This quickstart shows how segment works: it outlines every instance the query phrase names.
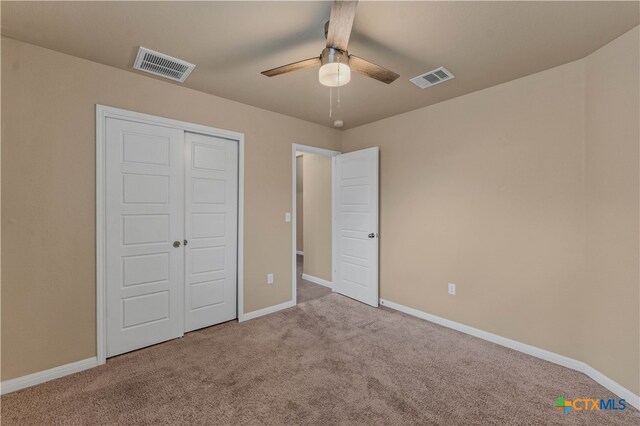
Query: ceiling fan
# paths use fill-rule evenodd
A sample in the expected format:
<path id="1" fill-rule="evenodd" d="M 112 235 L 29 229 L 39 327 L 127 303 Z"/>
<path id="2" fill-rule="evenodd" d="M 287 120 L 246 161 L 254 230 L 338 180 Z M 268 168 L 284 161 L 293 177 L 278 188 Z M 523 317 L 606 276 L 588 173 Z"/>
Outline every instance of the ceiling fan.
<path id="1" fill-rule="evenodd" d="M 400 75 L 366 60 L 348 53 L 347 48 L 355 16 L 358 1 L 343 1 L 333 0 L 330 19 L 325 25 L 325 36 L 327 40 L 326 47 L 319 56 L 264 71 L 260 74 L 271 77 L 302 69 L 319 66 L 319 80 L 321 84 L 331 87 L 337 87 L 349 83 L 351 76 L 351 69 L 367 76 L 388 84 L 396 80 Z"/>

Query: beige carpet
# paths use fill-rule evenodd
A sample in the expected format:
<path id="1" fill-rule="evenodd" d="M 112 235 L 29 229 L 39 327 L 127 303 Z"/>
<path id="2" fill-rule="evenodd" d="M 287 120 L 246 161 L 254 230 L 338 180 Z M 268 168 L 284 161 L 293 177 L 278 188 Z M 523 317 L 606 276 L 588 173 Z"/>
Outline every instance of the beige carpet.
<path id="1" fill-rule="evenodd" d="M 316 424 L 455 425 L 640 424 L 638 411 L 631 409 L 621 412 L 572 412 L 565 415 L 553 408 L 556 398 L 561 395 L 568 397 L 616 398 L 612 394 L 584 375 L 430 323 L 383 308 L 375 309 L 336 294 L 331 294 L 278 313 L 243 323 L 231 322 L 188 334 L 183 338 L 110 359 L 106 365 L 2 397 L 2 424 L 247 424 Z"/>

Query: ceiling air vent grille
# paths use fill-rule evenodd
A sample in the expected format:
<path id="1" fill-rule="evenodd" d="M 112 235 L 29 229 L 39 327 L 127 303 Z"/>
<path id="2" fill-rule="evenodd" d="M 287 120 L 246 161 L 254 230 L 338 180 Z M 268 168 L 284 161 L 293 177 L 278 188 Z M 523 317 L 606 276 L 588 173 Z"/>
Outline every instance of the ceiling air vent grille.
<path id="1" fill-rule="evenodd" d="M 419 87 L 424 89 L 443 82 L 451 79 L 455 78 L 453 74 L 444 67 L 441 67 L 436 69 L 420 75 L 409 80 Z"/>
<path id="2" fill-rule="evenodd" d="M 185 61 L 142 47 L 140 47 L 133 68 L 176 81 L 184 82 L 196 66 L 195 65 Z"/>

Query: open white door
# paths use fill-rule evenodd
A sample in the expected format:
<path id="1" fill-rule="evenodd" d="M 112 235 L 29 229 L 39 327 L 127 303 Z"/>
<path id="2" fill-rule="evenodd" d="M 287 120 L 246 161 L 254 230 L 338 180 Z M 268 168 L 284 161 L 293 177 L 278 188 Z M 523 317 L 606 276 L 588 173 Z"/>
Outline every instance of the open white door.
<path id="1" fill-rule="evenodd" d="M 375 147 L 336 156 L 334 203 L 335 227 L 335 262 L 334 291 L 377 308 L 379 301 L 378 265 L 378 178 L 379 148 Z"/>

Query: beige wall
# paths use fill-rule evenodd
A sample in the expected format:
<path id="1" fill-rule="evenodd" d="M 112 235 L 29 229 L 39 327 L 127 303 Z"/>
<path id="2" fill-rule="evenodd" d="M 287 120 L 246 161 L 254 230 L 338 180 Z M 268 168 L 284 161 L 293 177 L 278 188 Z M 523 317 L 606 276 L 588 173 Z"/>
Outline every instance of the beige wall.
<path id="1" fill-rule="evenodd" d="M 303 174 L 304 186 L 303 214 L 304 218 L 304 241 L 305 253 L 303 267 L 303 273 L 328 281 L 332 281 L 332 164 L 331 157 L 305 153 L 303 156 L 304 170 Z"/>
<path id="2" fill-rule="evenodd" d="M 336 130 L 224 99 L 9 39 L 2 39 L 2 380 L 8 379 L 95 356 L 95 104 L 102 104 L 245 133 L 245 307 L 245 313 L 291 300 L 291 226 L 284 219 L 284 213 L 291 210 L 291 144 L 303 140 L 310 145 L 332 149 L 339 149 L 340 137 Z M 266 275 L 271 272 L 276 276 L 274 285 L 266 286 Z"/>
<path id="3" fill-rule="evenodd" d="M 297 156 L 296 159 L 296 241 L 296 246 L 298 251 L 304 251 L 304 245 L 303 236 L 304 232 L 303 223 L 304 223 L 303 206 L 304 193 L 303 182 L 303 156 Z"/>
<path id="4" fill-rule="evenodd" d="M 575 62 L 501 85 L 344 132 L 343 151 L 347 152 L 376 145 L 380 147 L 380 291 L 383 298 L 506 337 L 573 357 L 580 357 L 579 337 L 564 330 L 581 324 L 581 304 L 575 297 L 583 286 L 584 218 L 583 206 L 584 130 L 584 75 L 582 62 Z M 447 283 L 457 283 L 457 296 L 447 295 Z"/>
<path id="5" fill-rule="evenodd" d="M 639 44 L 640 32 L 636 28 L 586 58 L 586 161 L 587 261 L 586 286 L 588 290 L 584 316 L 584 361 L 634 392 L 640 395 L 640 349 L 639 234 L 639 155 L 640 77 Z"/>
<path id="6" fill-rule="evenodd" d="M 638 28 L 593 56 L 491 88 L 343 132 L 343 152 L 347 152 L 376 145 L 381 147 L 381 218 L 380 257 L 381 296 L 392 301 L 587 362 L 638 394 L 638 301 Z M 458 296 L 447 295 L 448 282 L 456 283 Z M 611 73 L 606 67 L 622 68 Z"/>

